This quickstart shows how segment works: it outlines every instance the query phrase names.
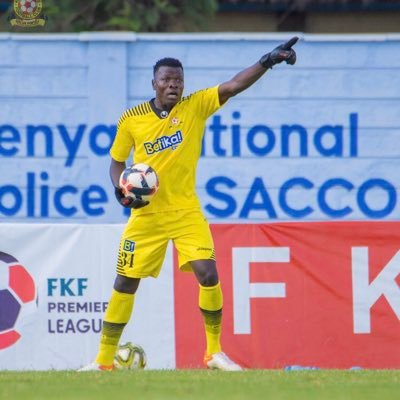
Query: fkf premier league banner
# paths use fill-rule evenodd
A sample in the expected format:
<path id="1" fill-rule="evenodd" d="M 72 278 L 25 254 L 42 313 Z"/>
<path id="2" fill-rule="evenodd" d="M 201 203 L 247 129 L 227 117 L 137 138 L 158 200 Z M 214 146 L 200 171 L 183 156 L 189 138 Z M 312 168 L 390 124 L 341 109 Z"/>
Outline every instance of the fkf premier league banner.
<path id="1" fill-rule="evenodd" d="M 400 368 L 400 312 L 400 222 L 323 222 L 260 224 L 216 224 L 212 226 L 224 298 L 223 331 L 222 338 L 224 350 L 246 368 L 283 368 L 295 365 L 323 368 Z M 119 238 L 123 225 L 29 224 L 0 224 L 0 369 L 76 369 L 92 360 L 97 350 L 103 316 L 113 284 Z M 148 359 L 148 368 L 201 368 L 205 345 L 203 323 L 198 307 L 198 286 L 192 273 L 179 272 L 173 251 L 169 247 L 160 276 L 156 279 L 144 279 L 137 294 L 133 318 L 126 327 L 122 340 L 135 342 L 145 349 Z"/>
<path id="2" fill-rule="evenodd" d="M 107 307 L 115 276 L 119 240 L 124 225 L 26 224 L 0 224 L 0 370 L 29 369 L 36 370 L 59 369 L 76 369 L 91 362 L 97 353 L 104 311 Z M 149 368 L 175 368 L 172 268 L 172 250 L 168 249 L 162 272 L 158 279 L 146 279 L 141 282 L 140 294 L 136 295 L 136 306 L 134 322 L 125 329 L 122 341 L 135 341 L 146 349 Z"/>

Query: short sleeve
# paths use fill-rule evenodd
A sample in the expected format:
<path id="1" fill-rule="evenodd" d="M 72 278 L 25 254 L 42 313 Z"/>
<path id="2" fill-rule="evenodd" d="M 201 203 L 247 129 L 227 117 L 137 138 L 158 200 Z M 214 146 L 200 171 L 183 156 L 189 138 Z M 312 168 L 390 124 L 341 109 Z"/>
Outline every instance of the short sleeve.
<path id="1" fill-rule="evenodd" d="M 193 98 L 194 106 L 199 114 L 206 119 L 217 111 L 221 106 L 219 99 L 218 90 L 218 85 L 213 87 L 201 90 L 192 94 Z"/>
<path id="2" fill-rule="evenodd" d="M 110 150 L 110 154 L 113 159 L 120 162 L 126 161 L 128 159 L 132 149 L 134 146 L 134 140 L 129 130 L 130 118 L 126 118 L 122 120 L 122 116 L 119 122 L 116 135 L 114 141 Z"/>

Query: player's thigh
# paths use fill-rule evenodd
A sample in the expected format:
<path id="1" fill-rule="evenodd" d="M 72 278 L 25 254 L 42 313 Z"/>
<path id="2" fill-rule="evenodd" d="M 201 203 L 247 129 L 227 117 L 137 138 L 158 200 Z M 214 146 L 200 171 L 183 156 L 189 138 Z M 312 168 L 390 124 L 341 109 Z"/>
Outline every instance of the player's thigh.
<path id="1" fill-rule="evenodd" d="M 174 244 L 177 250 L 178 254 L 179 267 L 183 270 L 191 270 L 190 262 L 197 260 L 215 260 L 215 253 L 214 244 L 208 221 L 206 219 L 200 210 L 190 210 L 186 211 L 182 211 L 179 219 L 177 222 L 177 228 L 174 237 Z"/>
<path id="2" fill-rule="evenodd" d="M 129 219 L 121 238 L 118 256 L 117 269 L 117 273 L 123 276 L 134 278 L 142 278 L 150 276 L 155 277 L 159 275 L 165 256 L 168 240 L 164 232 L 157 221 L 157 217 L 152 214 L 146 214 L 144 215 L 136 216 Z"/>

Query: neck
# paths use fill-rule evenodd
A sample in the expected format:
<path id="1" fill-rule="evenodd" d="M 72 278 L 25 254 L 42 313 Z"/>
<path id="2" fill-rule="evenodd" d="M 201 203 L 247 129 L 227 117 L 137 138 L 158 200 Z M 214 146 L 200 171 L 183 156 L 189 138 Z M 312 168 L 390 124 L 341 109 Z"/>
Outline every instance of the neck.
<path id="1" fill-rule="evenodd" d="M 162 104 L 156 97 L 154 100 L 154 104 L 156 108 L 162 111 L 164 110 L 169 112 L 172 109 L 173 105 Z"/>

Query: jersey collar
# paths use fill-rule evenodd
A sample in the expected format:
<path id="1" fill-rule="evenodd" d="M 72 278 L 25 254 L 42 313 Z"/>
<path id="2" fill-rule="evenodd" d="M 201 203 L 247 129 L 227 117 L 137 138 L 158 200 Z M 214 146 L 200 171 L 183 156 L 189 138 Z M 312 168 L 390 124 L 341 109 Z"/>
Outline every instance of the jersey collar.
<path id="1" fill-rule="evenodd" d="M 155 99 L 156 98 L 151 99 L 149 103 L 154 113 L 161 119 L 167 119 L 170 114 L 171 113 L 165 110 L 162 110 L 156 107 L 155 102 L 154 103 Z"/>

